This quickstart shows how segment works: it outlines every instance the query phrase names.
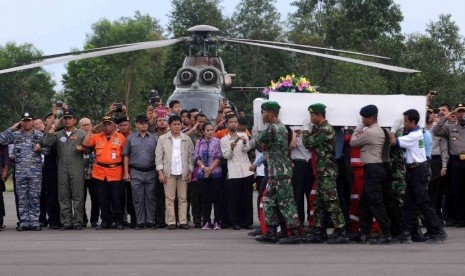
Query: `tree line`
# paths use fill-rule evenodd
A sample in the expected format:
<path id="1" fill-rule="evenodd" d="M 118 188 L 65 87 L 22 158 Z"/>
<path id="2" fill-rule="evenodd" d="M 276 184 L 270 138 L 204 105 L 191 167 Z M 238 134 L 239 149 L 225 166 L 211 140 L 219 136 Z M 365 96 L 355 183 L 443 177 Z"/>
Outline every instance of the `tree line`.
<path id="1" fill-rule="evenodd" d="M 449 14 L 443 14 L 425 26 L 425 33 L 404 34 L 401 29 L 403 18 L 401 7 L 390 0 L 297 0 L 292 3 L 296 11 L 287 15 L 280 14 L 275 7 L 276 0 L 241 0 L 230 17 L 226 17 L 221 7 L 222 0 L 172 0 L 168 26 L 162 27 L 156 17 L 138 12 L 114 21 L 103 19 L 93 24 L 82 49 L 90 49 L 114 45 L 188 36 L 187 28 L 201 24 L 211 25 L 220 29 L 219 36 L 277 41 L 356 51 L 390 57 L 389 64 L 420 70 L 421 73 L 407 75 L 341 62 L 251 46 L 225 44 L 219 46 L 219 53 L 225 64 L 226 71 L 237 75 L 232 86 L 262 87 L 284 75 L 291 73 L 305 76 L 324 93 L 375 94 L 397 94 L 422 95 L 433 89 L 439 91 L 434 104 L 445 102 L 453 104 L 461 100 L 465 90 L 464 73 L 464 40 L 457 25 Z M 21 112 L 28 111 L 42 116 L 49 112 L 51 103 L 56 100 L 64 100 L 74 107 L 78 116 L 86 115 L 95 120 L 99 119 L 111 102 L 123 102 L 128 106 L 132 116 L 145 110 L 152 89 L 157 89 L 165 101 L 174 90 L 173 79 L 188 52 L 186 45 L 180 44 L 172 47 L 133 52 L 72 62 L 66 65 L 67 71 L 63 76 L 63 90 L 56 93 L 53 89 L 55 84 L 48 73 L 41 68 L 0 75 L 0 92 L 3 99 L 0 104 L 0 128 L 4 129 L 19 118 Z M 13 42 L 0 46 L 0 69 L 21 65 L 40 58 L 42 52 L 31 44 L 17 44 Z M 253 99 L 262 96 L 260 92 L 229 92 L 228 98 L 246 112 L 251 112 Z M 379 61 L 373 57 L 365 60 Z"/>

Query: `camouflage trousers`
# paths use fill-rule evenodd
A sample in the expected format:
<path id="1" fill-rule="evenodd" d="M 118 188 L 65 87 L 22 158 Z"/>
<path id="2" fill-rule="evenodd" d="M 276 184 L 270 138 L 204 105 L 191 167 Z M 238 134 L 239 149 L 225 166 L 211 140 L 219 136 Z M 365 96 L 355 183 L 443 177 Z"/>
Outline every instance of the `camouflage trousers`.
<path id="1" fill-rule="evenodd" d="M 392 189 L 394 205 L 395 208 L 402 208 L 404 204 L 404 199 L 406 184 L 404 179 L 404 175 L 393 174 L 392 181 Z"/>
<path id="2" fill-rule="evenodd" d="M 343 228 L 345 225 L 345 221 L 341 209 L 336 188 L 336 183 L 334 177 L 318 177 L 318 184 L 316 190 L 314 206 L 314 214 L 315 226 L 320 228 L 325 226 L 325 215 L 326 211 L 330 213 L 330 216 L 335 228 Z"/>
<path id="3" fill-rule="evenodd" d="M 42 180 L 42 176 L 25 176 L 25 177 L 16 175 L 16 191 L 18 198 L 18 210 L 20 221 L 20 226 L 29 227 L 34 227 L 39 226 L 40 204 L 40 200 Z"/>
<path id="4" fill-rule="evenodd" d="M 296 228 L 300 225 L 296 206 L 293 195 L 293 190 L 291 182 L 291 177 L 283 176 L 277 176 L 273 177 L 269 177 L 266 185 L 266 189 L 263 195 L 263 207 L 266 226 L 277 226 L 281 221 L 282 217 L 289 228 Z"/>

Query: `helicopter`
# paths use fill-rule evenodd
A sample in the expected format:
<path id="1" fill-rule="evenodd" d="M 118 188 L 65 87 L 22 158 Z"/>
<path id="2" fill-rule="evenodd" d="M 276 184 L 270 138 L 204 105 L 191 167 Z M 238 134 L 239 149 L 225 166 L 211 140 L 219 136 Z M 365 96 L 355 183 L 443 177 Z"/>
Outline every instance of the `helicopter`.
<path id="1" fill-rule="evenodd" d="M 166 47 L 184 42 L 188 45 L 189 53 L 185 58 L 182 67 L 178 70 L 173 82 L 175 88 L 167 103 L 175 100 L 179 101 L 184 109 L 197 108 L 210 119 L 216 118 L 221 101 L 226 100 L 226 92 L 237 90 L 259 89 L 261 88 L 233 87 L 232 85 L 235 74 L 228 73 L 221 58 L 218 54 L 218 44 L 223 43 L 239 44 L 287 51 L 358 64 L 401 73 L 416 73 L 421 71 L 376 62 L 340 56 L 333 54 L 322 53 L 314 50 L 338 53 L 343 53 L 380 59 L 389 59 L 388 57 L 335 49 L 288 43 L 258 40 L 220 37 L 216 34 L 220 29 L 209 25 L 197 25 L 186 30 L 192 34 L 186 37 L 118 45 L 72 52 L 43 56 L 40 61 L 16 67 L 0 70 L 0 74 L 35 68 L 46 65 L 66 62 L 147 49 Z M 233 103 L 228 103 L 233 109 L 237 110 Z"/>

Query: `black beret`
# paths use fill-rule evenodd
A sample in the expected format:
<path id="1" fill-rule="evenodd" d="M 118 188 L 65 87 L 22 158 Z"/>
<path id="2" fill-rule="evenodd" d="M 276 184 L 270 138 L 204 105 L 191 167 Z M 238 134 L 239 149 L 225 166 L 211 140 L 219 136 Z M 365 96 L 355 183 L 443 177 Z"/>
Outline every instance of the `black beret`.
<path id="1" fill-rule="evenodd" d="M 368 118 L 378 114 L 378 108 L 374 105 L 368 105 L 363 107 L 362 107 L 360 111 L 360 115 L 365 118 Z"/>

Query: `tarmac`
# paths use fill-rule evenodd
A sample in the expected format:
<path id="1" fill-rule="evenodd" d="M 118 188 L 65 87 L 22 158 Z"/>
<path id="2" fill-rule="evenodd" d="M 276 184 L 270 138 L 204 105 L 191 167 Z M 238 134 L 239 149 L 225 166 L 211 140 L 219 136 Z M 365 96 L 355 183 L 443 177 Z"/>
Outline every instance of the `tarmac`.
<path id="1" fill-rule="evenodd" d="M 45 229 L 40 232 L 19 232 L 15 231 L 16 219 L 13 193 L 4 193 L 7 214 L 5 220 L 6 227 L 0 234 L 0 276 L 8 275 L 185 275 L 329 275 L 359 276 L 364 275 L 465 275 L 465 228 L 446 227 L 449 238 L 444 244 L 427 244 L 423 243 L 378 245 L 345 244 L 343 245 L 315 244 L 286 245 L 258 243 L 247 235 L 248 230 L 203 230 L 199 229 L 183 230 L 168 230 L 164 229 L 148 230 L 106 230 L 98 231 L 88 227 L 81 231 L 70 230 L 62 231 Z"/>

